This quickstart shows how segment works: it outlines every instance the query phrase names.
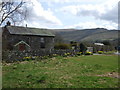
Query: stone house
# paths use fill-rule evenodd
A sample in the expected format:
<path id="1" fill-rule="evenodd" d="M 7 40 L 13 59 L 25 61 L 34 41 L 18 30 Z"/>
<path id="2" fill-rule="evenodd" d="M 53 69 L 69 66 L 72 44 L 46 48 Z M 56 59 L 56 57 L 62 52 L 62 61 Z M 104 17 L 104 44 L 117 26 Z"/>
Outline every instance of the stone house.
<path id="1" fill-rule="evenodd" d="M 50 32 L 49 30 L 45 29 L 33 28 L 27 27 L 15 26 L 7 25 L 4 27 L 2 27 L 2 52 L 4 49 L 4 51 L 6 50 L 15 51 L 13 50 L 17 51 L 15 50 L 22 51 L 33 51 L 42 50 L 49 51 L 54 48 L 54 39 L 55 35 Z"/>

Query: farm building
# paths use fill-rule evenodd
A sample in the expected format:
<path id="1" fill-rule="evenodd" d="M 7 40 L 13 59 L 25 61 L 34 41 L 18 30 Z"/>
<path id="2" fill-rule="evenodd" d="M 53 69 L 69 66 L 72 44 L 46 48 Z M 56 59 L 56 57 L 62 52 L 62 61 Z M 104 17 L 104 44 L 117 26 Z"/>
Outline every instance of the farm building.
<path id="1" fill-rule="evenodd" d="M 92 52 L 93 54 L 93 47 L 87 47 L 87 52 Z"/>
<path id="2" fill-rule="evenodd" d="M 4 27 L 2 27 L 2 49 L 4 50 L 17 51 L 15 50 L 22 51 L 29 51 L 44 50 L 48 50 L 48 51 L 54 48 L 54 39 L 55 35 L 50 32 L 49 30 L 45 29 L 34 28 L 24 27 L 16 26 L 12 26 L 8 24 Z"/>

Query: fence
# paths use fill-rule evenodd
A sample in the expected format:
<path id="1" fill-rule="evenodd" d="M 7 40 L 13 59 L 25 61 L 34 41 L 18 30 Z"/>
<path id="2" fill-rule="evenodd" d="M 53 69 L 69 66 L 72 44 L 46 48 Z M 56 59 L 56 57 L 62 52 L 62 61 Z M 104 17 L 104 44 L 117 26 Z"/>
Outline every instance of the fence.
<path id="1" fill-rule="evenodd" d="M 52 50 L 48 51 L 46 50 L 42 50 L 38 51 L 40 50 L 36 51 L 2 51 L 2 60 L 5 61 L 10 62 L 23 60 L 24 57 L 29 57 L 40 56 L 44 56 L 51 55 L 55 54 L 63 56 L 65 53 L 70 53 L 72 55 L 78 54 L 76 53 L 80 51 L 78 50 L 67 49 L 65 50 Z"/>

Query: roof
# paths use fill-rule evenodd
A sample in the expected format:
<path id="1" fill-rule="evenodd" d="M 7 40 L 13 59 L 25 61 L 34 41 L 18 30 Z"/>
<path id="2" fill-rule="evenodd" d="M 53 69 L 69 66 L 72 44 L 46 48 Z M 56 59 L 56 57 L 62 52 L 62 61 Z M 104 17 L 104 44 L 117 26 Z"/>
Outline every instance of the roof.
<path id="1" fill-rule="evenodd" d="M 5 28 L 7 28 L 10 33 L 10 34 L 14 34 L 25 35 L 31 35 L 44 36 L 56 36 L 50 32 L 50 31 L 46 29 L 34 28 L 27 27 L 13 26 L 8 26 Z"/>
<path id="2" fill-rule="evenodd" d="M 101 43 L 93 43 L 96 45 L 103 46 L 105 44 Z"/>

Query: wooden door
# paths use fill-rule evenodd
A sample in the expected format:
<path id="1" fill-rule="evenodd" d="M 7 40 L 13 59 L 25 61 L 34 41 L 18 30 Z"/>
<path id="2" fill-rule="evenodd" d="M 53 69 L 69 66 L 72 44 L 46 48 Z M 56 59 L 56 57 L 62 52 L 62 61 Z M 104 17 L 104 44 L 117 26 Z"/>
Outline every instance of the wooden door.
<path id="1" fill-rule="evenodd" d="M 19 44 L 19 49 L 20 51 L 24 51 L 25 49 L 25 44 Z"/>

